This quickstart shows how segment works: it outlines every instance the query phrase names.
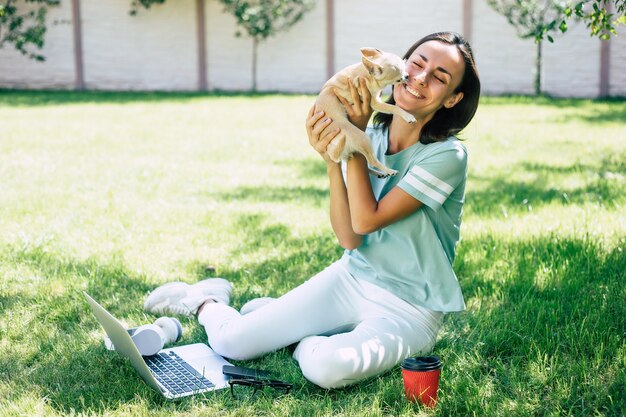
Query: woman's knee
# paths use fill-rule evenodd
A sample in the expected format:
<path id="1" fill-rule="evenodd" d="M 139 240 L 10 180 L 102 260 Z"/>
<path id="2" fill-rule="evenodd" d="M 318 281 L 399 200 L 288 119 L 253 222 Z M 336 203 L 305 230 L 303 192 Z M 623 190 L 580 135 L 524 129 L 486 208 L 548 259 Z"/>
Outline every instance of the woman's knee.
<path id="1" fill-rule="evenodd" d="M 301 351 L 297 357 L 300 367 L 305 378 L 316 385 L 327 389 L 345 387 L 364 378 L 360 375 L 362 367 L 362 361 L 359 357 L 358 352 L 353 348 L 331 349 L 325 348 L 319 345 L 306 347 L 307 351 Z"/>
<path id="2" fill-rule="evenodd" d="M 209 339 L 210 346 L 215 352 L 224 357 L 235 360 L 246 360 L 253 359 L 261 355 L 258 351 L 254 349 L 255 345 L 250 339 L 249 335 L 241 327 L 235 326 L 224 326 L 217 335 L 213 335 Z"/>

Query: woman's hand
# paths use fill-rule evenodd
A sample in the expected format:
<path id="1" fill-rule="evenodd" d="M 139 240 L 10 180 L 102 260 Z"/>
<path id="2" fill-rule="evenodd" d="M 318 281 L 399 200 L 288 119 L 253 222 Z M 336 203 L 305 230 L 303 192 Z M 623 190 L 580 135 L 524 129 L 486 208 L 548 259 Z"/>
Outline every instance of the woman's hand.
<path id="1" fill-rule="evenodd" d="M 364 131 L 374 110 L 371 107 L 371 95 L 364 78 L 358 77 L 359 86 L 357 88 L 350 78 L 348 82 L 350 90 L 350 94 L 352 99 L 352 104 L 342 96 L 339 93 L 335 88 L 333 91 L 346 110 L 349 119 L 352 124 Z"/>
<path id="2" fill-rule="evenodd" d="M 317 110 L 315 105 L 313 105 L 308 114 L 306 122 L 306 128 L 310 145 L 320 154 L 327 164 L 336 163 L 331 160 L 327 153 L 327 145 L 336 137 L 340 134 L 340 129 L 330 129 L 329 126 L 332 121 L 330 118 L 324 118 L 324 112 L 320 110 Z"/>

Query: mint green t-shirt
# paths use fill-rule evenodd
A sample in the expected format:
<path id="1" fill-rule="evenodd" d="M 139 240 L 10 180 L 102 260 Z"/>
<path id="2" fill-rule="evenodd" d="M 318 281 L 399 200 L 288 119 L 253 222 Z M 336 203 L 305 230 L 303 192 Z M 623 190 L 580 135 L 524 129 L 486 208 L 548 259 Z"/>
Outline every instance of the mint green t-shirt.
<path id="1" fill-rule="evenodd" d="M 402 220 L 364 236 L 361 246 L 353 250 L 346 250 L 342 260 L 352 275 L 380 286 L 412 304 L 443 312 L 461 311 L 465 309 L 463 295 L 452 266 L 459 237 L 467 172 L 467 149 L 453 136 L 444 141 L 425 145 L 419 142 L 400 152 L 392 155 L 385 155 L 388 144 L 388 129 L 381 127 L 369 127 L 366 133 L 370 136 L 377 157 L 387 166 L 398 171 L 396 176 L 382 179 L 370 174 L 375 199 L 380 200 L 393 188 L 397 186 L 423 203 L 422 207 Z"/>

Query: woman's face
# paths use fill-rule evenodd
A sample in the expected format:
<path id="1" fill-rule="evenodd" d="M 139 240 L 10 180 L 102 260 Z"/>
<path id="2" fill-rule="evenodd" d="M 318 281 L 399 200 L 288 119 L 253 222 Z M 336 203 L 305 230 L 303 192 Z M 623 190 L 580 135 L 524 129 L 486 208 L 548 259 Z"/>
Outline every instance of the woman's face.
<path id="1" fill-rule="evenodd" d="M 418 46 L 407 61 L 407 71 L 410 79 L 404 84 L 395 85 L 393 95 L 397 105 L 415 116 L 422 119 L 434 114 L 439 109 L 444 106 L 449 108 L 457 104 L 464 97 L 462 92 L 454 93 L 455 88 L 459 85 L 465 69 L 465 63 L 456 46 L 437 41 L 428 41 Z"/>

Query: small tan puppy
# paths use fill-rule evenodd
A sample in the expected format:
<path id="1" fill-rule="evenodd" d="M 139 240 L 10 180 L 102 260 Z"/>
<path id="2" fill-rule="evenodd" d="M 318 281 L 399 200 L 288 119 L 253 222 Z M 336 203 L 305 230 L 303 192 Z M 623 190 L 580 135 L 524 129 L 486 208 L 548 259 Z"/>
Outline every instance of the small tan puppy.
<path id="1" fill-rule="evenodd" d="M 397 106 L 385 103 L 381 99 L 382 90 L 387 86 L 405 81 L 408 77 L 403 60 L 399 56 L 372 48 L 361 48 L 362 62 L 345 68 L 333 76 L 323 87 L 315 103 L 316 108 L 324 111 L 326 116 L 330 118 L 332 122 L 327 129 L 341 128 L 341 133 L 328 144 L 327 153 L 334 162 L 349 159 L 354 152 L 362 153 L 370 166 L 380 171 L 382 177 L 396 175 L 397 171 L 390 169 L 380 162 L 375 156 L 368 136 L 349 121 L 346 110 L 335 94 L 333 90 L 352 104 L 349 82 L 358 88 L 360 78 L 365 79 L 367 87 L 371 95 L 370 105 L 375 111 L 400 116 L 408 123 L 416 123 L 414 116 Z"/>

